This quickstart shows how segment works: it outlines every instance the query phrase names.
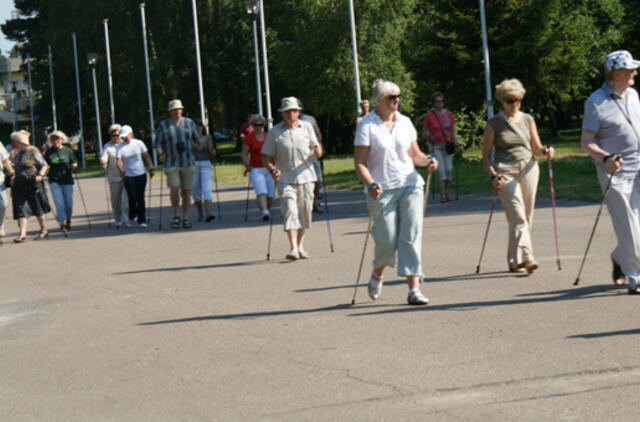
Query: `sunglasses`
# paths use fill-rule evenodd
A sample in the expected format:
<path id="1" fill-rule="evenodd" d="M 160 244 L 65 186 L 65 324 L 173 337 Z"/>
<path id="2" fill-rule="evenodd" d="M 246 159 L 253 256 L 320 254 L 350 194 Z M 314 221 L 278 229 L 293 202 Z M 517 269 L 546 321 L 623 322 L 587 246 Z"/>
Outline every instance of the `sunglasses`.
<path id="1" fill-rule="evenodd" d="M 253 127 L 264 127 L 264 124 L 252 124 Z"/>
<path id="2" fill-rule="evenodd" d="M 505 101 L 506 103 L 511 105 L 513 104 L 517 104 L 521 103 L 521 99 L 513 99 L 513 98 Z"/>
<path id="3" fill-rule="evenodd" d="M 112 133 L 111 132 L 110 137 L 114 138 L 112 137 L 119 137 L 119 133 Z"/>
<path id="4" fill-rule="evenodd" d="M 386 98 L 388 98 L 393 101 L 398 100 L 400 98 L 400 94 L 396 94 L 398 95 L 390 95 Z"/>

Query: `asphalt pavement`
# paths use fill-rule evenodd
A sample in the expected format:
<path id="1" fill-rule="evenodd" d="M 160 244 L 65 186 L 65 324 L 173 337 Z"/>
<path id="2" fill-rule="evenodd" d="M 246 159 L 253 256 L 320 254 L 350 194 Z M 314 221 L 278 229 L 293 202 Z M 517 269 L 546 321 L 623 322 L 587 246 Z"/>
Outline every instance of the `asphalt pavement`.
<path id="1" fill-rule="evenodd" d="M 534 218 L 533 243 L 540 269 L 531 276 L 506 272 L 507 228 L 503 210 L 496 208 L 479 274 L 475 274 L 492 198 L 469 194 L 444 205 L 430 197 L 423 237 L 424 293 L 432 300 L 427 307 L 407 306 L 407 283 L 389 268 L 380 300 L 372 302 L 365 293 L 374 242 L 369 243 L 355 306 L 350 305 L 368 220 L 362 191 L 328 191 L 334 250 L 332 254 L 324 216 L 316 215 L 306 243 L 312 259 L 291 262 L 284 259 L 288 246 L 279 216 L 274 223 L 269 262 L 266 258 L 270 225 L 260 221 L 252 192 L 248 219 L 245 223 L 246 186 L 220 186 L 222 219 L 199 224 L 192 208 L 193 229 L 171 230 L 167 190 L 161 200 L 159 181 L 153 181 L 149 228 L 109 229 L 103 178 L 81 178 L 91 230 L 76 189 L 72 232 L 64 239 L 49 214 L 50 239 L 13 244 L 17 230 L 9 212 L 4 246 L 0 250 L 0 421 L 352 421 L 637 421 L 640 390 L 639 316 L 640 298 L 612 285 L 610 255 L 616 240 L 605 208 L 578 287 L 573 286 L 599 204 L 557 200 L 561 272 L 557 267 L 550 200 L 539 198 Z M 36 221 L 29 219 L 30 239 L 37 233 Z M 162 227 L 159 231 L 160 200 L 162 204 Z"/>

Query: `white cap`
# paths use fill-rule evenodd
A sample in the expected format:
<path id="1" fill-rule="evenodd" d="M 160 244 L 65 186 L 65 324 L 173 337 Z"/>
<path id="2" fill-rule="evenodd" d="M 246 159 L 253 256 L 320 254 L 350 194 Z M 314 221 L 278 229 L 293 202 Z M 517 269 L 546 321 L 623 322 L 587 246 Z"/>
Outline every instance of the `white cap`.
<path id="1" fill-rule="evenodd" d="M 133 131 L 130 125 L 125 125 L 120 128 L 119 135 L 120 137 L 124 137 L 132 133 Z"/>

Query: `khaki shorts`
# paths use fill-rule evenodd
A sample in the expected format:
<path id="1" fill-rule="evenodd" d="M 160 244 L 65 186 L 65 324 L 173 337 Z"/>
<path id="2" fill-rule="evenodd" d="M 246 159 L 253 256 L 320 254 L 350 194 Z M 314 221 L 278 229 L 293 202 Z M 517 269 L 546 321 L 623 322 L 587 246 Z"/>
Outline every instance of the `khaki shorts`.
<path id="1" fill-rule="evenodd" d="M 169 167 L 165 168 L 165 173 L 167 180 L 167 184 L 169 188 L 179 187 L 182 189 L 189 190 L 192 188 L 193 184 L 195 170 L 195 166 L 185 166 L 181 167 Z"/>

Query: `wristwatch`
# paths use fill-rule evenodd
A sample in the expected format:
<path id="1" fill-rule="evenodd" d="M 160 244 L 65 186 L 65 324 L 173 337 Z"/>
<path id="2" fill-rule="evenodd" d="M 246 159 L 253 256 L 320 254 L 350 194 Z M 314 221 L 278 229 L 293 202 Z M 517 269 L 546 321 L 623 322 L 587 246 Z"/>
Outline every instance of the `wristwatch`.
<path id="1" fill-rule="evenodd" d="M 370 184 L 367 187 L 367 191 L 370 191 L 375 188 L 377 188 L 380 186 L 376 183 L 374 182 Z"/>

